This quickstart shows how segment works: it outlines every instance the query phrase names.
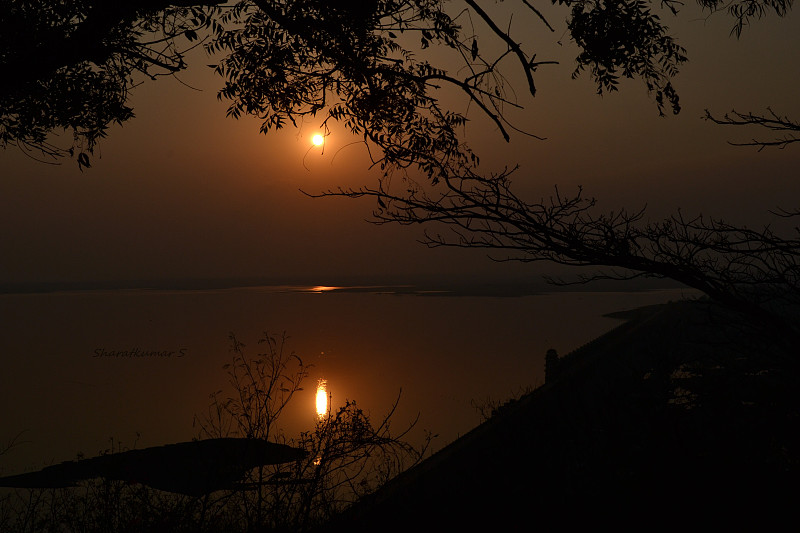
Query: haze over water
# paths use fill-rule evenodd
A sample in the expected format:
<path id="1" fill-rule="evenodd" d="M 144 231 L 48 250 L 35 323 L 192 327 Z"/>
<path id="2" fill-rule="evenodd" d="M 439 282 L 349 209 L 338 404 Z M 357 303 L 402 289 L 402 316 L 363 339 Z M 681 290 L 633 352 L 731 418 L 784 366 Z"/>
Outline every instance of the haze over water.
<path id="1" fill-rule="evenodd" d="M 500 291 L 477 287 L 446 288 L 441 291 L 413 286 L 369 287 L 272 286 L 198 290 L 98 290 L 0 295 L 0 353 L 4 354 L 0 383 L 0 401 L 5 408 L 0 442 L 6 442 L 22 431 L 22 443 L 0 458 L 0 474 L 11 474 L 74 458 L 79 451 L 90 457 L 109 447 L 110 436 L 128 446 L 144 447 L 189 440 L 197 435 L 192 426 L 193 415 L 205 412 L 211 392 L 228 389 L 223 365 L 231 360 L 229 331 L 246 345 L 246 354 L 254 356 L 265 348 L 257 342 L 264 332 L 289 335 L 286 347 L 314 366 L 302 392 L 293 399 L 280 424 L 289 439 L 314 425 L 316 383 L 325 378 L 334 409 L 349 398 L 377 418 L 385 413 L 403 389 L 395 422 L 398 426 L 420 415 L 418 427 L 439 434 L 433 449 L 440 448 L 481 422 L 473 403 L 501 401 L 543 382 L 543 358 L 549 347 L 564 355 L 620 323 L 603 314 L 695 295 L 682 289 L 630 292 L 561 292 L 547 293 Z"/>

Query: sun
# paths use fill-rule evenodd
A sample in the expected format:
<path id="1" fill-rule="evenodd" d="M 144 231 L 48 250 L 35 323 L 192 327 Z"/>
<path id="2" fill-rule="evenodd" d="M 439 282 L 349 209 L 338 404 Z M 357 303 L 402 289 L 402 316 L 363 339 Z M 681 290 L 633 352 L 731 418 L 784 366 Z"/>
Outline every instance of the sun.
<path id="1" fill-rule="evenodd" d="M 313 145 L 318 146 L 319 146 L 323 145 L 324 141 L 324 136 L 320 134 L 314 134 L 311 140 L 312 140 Z"/>

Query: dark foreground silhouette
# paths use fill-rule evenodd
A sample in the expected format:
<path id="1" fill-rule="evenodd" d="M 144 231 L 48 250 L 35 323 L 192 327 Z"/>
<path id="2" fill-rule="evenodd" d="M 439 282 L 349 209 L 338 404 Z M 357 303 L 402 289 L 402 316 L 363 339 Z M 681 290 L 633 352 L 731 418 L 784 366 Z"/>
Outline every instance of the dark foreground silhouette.
<path id="1" fill-rule="evenodd" d="M 0 486 L 23 488 L 53 488 L 74 486 L 79 481 L 100 477 L 108 479 L 139 483 L 164 491 L 196 496 L 219 490 L 236 488 L 236 484 L 246 472 L 258 466 L 291 462 L 306 457 L 306 451 L 281 444 L 273 443 L 258 439 L 236 438 L 219 438 L 180 443 L 104 455 L 88 459 L 64 462 L 47 467 L 39 471 L 0 478 Z"/>
<path id="2" fill-rule="evenodd" d="M 491 418 L 417 466 L 400 475 L 326 525 L 325 532 L 492 531 L 561 531 L 574 525 L 607 526 L 614 530 L 659 531 L 666 527 L 695 530 L 768 530 L 782 515 L 795 514 L 800 495 L 800 395 L 797 384 L 799 350 L 733 314 L 705 302 L 678 302 L 627 316 L 628 322 L 557 361 L 551 352 L 546 383 L 529 394 L 497 408 Z"/>

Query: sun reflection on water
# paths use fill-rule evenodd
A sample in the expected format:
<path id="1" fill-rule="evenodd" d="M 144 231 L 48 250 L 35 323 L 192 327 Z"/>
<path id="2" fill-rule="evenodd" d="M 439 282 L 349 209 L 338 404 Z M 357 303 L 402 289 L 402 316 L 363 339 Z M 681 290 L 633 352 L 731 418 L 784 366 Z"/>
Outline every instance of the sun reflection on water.
<path id="1" fill-rule="evenodd" d="M 327 380 L 323 379 L 319 379 L 317 384 L 316 401 L 316 408 L 317 414 L 319 418 L 323 418 L 327 414 L 328 410 L 328 401 L 327 384 Z"/>
<path id="2" fill-rule="evenodd" d="M 341 287 L 331 286 L 323 286 L 319 285 L 321 286 L 315 286 L 308 289 L 309 292 L 313 292 L 317 293 L 333 291 L 339 289 L 341 289 Z"/>

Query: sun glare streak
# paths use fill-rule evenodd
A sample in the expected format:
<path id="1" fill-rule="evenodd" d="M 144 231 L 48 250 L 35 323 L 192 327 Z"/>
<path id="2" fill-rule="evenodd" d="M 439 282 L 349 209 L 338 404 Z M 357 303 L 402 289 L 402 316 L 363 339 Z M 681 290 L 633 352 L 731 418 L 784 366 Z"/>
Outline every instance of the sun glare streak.
<path id="1" fill-rule="evenodd" d="M 318 382 L 316 396 L 316 408 L 317 414 L 319 418 L 323 418 L 327 414 L 328 410 L 327 380 L 319 379 Z"/>
<path id="2" fill-rule="evenodd" d="M 341 288 L 342 287 L 332 286 L 314 286 L 309 289 L 308 288 L 309 292 L 318 293 L 333 291 Z"/>

